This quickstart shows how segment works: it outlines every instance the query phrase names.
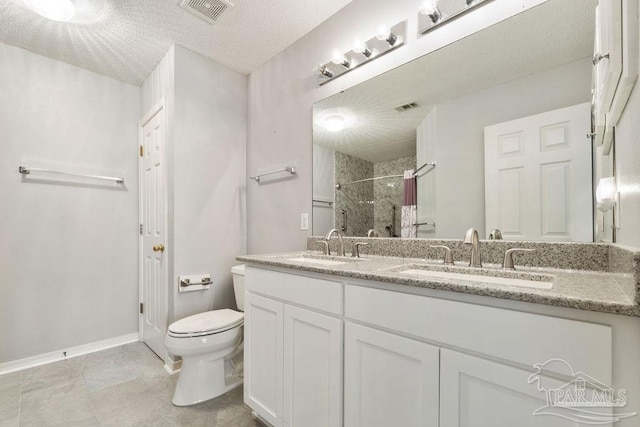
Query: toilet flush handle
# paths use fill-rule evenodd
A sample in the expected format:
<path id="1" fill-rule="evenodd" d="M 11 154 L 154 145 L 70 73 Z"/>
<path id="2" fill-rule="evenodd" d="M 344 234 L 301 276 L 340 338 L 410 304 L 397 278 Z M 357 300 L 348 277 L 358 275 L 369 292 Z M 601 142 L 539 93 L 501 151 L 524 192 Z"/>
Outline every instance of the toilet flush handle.
<path id="1" fill-rule="evenodd" d="M 165 248 L 166 247 L 162 244 L 158 244 L 160 245 L 154 245 L 153 247 L 153 251 L 160 252 L 164 252 Z"/>

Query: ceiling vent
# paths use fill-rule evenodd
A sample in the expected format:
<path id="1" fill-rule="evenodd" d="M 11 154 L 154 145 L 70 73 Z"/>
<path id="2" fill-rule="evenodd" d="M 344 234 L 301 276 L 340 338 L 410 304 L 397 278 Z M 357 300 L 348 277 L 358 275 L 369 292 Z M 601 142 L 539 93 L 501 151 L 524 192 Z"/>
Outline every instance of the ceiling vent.
<path id="1" fill-rule="evenodd" d="M 226 0 L 181 0 L 180 6 L 191 13 L 207 22 L 212 24 L 229 8 L 234 6 L 234 4 Z"/>
<path id="2" fill-rule="evenodd" d="M 410 103 L 395 107 L 394 109 L 399 112 L 402 112 L 407 110 L 412 109 L 419 107 L 419 105 L 415 102 L 411 102 L 413 103 Z"/>

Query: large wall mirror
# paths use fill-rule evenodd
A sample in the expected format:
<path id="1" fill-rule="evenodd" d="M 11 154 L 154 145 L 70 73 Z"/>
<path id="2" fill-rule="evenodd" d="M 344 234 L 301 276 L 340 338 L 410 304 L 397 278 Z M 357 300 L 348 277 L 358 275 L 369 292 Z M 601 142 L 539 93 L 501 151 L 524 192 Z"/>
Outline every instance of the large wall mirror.
<path id="1" fill-rule="evenodd" d="M 405 186 L 411 184 L 411 171 L 417 171 L 417 215 L 415 219 L 417 237 L 460 239 L 471 226 L 487 239 L 493 229 L 500 229 L 503 239 L 550 241 L 593 241 L 593 175 L 590 110 L 596 0 L 551 0 L 314 105 L 313 235 L 323 235 L 332 228 L 342 229 L 346 236 L 365 236 L 372 228 L 379 237 L 401 236 Z M 436 166 L 420 167 L 435 162 Z"/>

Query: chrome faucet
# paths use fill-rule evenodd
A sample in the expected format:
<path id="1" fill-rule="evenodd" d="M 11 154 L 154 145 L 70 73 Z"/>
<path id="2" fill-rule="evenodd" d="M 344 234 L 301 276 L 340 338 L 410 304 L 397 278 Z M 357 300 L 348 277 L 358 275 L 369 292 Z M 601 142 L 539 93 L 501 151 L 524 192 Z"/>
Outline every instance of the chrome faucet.
<path id="1" fill-rule="evenodd" d="M 496 228 L 492 229 L 489 235 L 489 239 L 492 240 L 501 240 L 503 239 L 502 234 L 500 230 Z"/>
<path id="2" fill-rule="evenodd" d="M 344 241 L 342 233 L 337 229 L 333 229 L 329 231 L 325 237 L 325 239 L 328 243 L 330 240 L 332 235 L 335 233 L 337 234 L 339 242 L 338 252 L 337 256 L 345 256 L 344 245 Z M 327 254 L 330 255 L 330 250 L 327 244 Z"/>
<path id="3" fill-rule="evenodd" d="M 472 245 L 471 256 L 469 266 L 474 267 L 482 267 L 481 255 L 480 253 L 478 232 L 473 227 L 467 230 L 464 238 L 463 243 Z"/>
<path id="4" fill-rule="evenodd" d="M 368 238 L 373 237 L 379 237 L 379 236 L 376 230 L 372 228 L 368 230 L 367 235 Z"/>

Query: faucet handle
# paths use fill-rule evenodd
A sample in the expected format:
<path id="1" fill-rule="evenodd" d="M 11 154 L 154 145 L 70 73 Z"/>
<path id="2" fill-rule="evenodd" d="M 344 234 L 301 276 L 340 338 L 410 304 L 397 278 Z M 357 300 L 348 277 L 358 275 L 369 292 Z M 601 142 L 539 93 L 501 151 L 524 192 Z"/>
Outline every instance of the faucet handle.
<path id="1" fill-rule="evenodd" d="M 440 248 L 445 250 L 444 258 L 443 260 L 444 264 L 449 265 L 454 265 L 454 263 L 451 249 L 448 247 L 444 245 L 431 245 L 430 248 Z"/>
<path id="2" fill-rule="evenodd" d="M 353 245 L 352 256 L 352 257 L 356 257 L 358 258 L 360 257 L 359 248 L 361 246 L 365 246 L 369 244 L 365 242 L 358 242 Z"/>
<path id="3" fill-rule="evenodd" d="M 326 240 L 317 240 L 316 243 L 320 243 L 324 245 L 323 250 L 323 255 L 330 255 L 330 253 L 329 242 Z"/>
<path id="4" fill-rule="evenodd" d="M 504 257 L 502 268 L 503 269 L 515 270 L 515 268 L 513 258 L 513 254 L 516 252 L 534 252 L 535 250 L 536 249 L 515 248 L 511 248 L 506 251 Z"/>

